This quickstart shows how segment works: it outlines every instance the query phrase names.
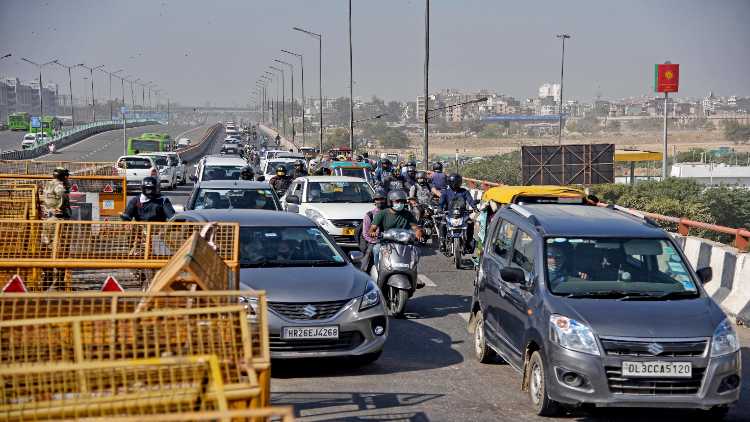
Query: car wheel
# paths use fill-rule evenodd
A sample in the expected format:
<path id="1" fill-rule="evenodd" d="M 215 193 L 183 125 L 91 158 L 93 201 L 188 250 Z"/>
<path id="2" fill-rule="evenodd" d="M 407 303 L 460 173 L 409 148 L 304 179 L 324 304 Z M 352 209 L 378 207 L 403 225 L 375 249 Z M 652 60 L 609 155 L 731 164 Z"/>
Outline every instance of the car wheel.
<path id="1" fill-rule="evenodd" d="M 359 366 L 363 366 L 368 365 L 374 362 L 379 359 L 382 354 L 382 350 L 378 350 L 380 351 L 352 357 L 351 360 L 355 365 Z"/>
<path id="2" fill-rule="evenodd" d="M 484 319 L 482 311 L 478 311 L 475 317 L 474 336 L 475 356 L 480 363 L 489 363 L 495 358 L 496 354 L 487 344 L 486 341 L 484 325 Z"/>
<path id="3" fill-rule="evenodd" d="M 539 351 L 534 351 L 527 366 L 529 385 L 529 392 L 532 404 L 537 415 L 542 416 L 553 416 L 559 413 L 560 409 L 559 403 L 549 399 L 546 390 L 546 371 Z"/>

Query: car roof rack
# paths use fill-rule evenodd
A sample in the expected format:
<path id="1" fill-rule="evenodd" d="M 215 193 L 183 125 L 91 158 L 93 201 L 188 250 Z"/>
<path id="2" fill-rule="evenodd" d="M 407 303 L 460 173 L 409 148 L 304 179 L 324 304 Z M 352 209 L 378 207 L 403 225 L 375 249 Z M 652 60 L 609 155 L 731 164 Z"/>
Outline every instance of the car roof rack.
<path id="1" fill-rule="evenodd" d="M 510 209 L 529 220 L 529 222 L 535 226 L 539 226 L 539 222 L 537 218 L 529 210 L 518 204 L 510 204 Z"/>
<path id="2" fill-rule="evenodd" d="M 607 206 L 607 208 L 621 212 L 635 217 L 641 219 L 648 224 L 659 227 L 658 225 L 654 220 L 643 213 L 629 208 L 610 203 Z"/>

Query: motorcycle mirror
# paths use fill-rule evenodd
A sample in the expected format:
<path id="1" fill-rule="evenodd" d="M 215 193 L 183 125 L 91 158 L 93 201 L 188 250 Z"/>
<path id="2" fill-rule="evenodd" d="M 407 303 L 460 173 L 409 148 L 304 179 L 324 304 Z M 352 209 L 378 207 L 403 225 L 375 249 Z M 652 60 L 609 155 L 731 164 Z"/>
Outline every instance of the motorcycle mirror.
<path id="1" fill-rule="evenodd" d="M 364 255 L 362 252 L 358 251 L 351 251 L 349 254 L 350 259 L 354 262 L 357 263 L 361 262 L 364 257 Z"/>

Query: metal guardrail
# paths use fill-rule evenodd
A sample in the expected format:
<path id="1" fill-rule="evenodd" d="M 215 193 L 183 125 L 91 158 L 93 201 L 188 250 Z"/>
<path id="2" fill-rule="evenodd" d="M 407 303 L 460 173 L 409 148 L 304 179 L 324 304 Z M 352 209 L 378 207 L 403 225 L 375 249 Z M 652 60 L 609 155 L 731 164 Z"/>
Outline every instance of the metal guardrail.
<path id="1" fill-rule="evenodd" d="M 64 147 L 98 133 L 110 130 L 115 130 L 122 127 L 122 120 L 107 120 L 79 125 L 67 130 L 61 132 L 56 135 L 46 143 L 39 143 L 33 148 L 22 150 L 7 151 L 0 154 L 0 159 L 11 160 L 22 160 L 36 158 L 49 153 L 49 145 L 52 144 L 57 149 Z M 128 128 L 160 123 L 159 121 L 148 119 L 138 119 L 125 122 Z"/>

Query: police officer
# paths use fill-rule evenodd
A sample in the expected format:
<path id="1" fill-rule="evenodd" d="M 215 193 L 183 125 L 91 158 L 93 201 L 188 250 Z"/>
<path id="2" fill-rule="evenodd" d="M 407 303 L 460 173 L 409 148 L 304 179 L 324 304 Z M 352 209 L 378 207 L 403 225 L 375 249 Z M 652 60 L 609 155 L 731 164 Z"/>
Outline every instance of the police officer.
<path id="1" fill-rule="evenodd" d="M 51 220 L 55 220 L 60 219 L 67 220 L 71 218 L 71 211 L 69 195 L 70 190 L 69 175 L 69 171 L 62 167 L 56 167 L 52 173 L 53 179 L 47 182 L 43 191 L 43 203 L 46 219 Z"/>
<path id="2" fill-rule="evenodd" d="M 169 199 L 160 195 L 159 182 L 155 177 L 147 177 L 143 179 L 141 186 L 142 193 L 138 196 L 131 198 L 120 218 L 125 221 L 164 222 L 171 218 L 175 213 L 174 209 Z"/>
<path id="3" fill-rule="evenodd" d="M 296 160 L 294 163 L 294 168 L 291 177 L 293 179 L 300 177 L 308 176 L 308 173 L 306 169 L 305 170 L 305 165 L 304 161 L 300 159 L 301 160 Z"/>
<path id="4" fill-rule="evenodd" d="M 276 169 L 276 175 L 269 180 L 271 186 L 281 197 L 288 188 L 290 184 L 292 179 L 287 175 L 286 170 L 284 166 L 279 165 Z"/>

